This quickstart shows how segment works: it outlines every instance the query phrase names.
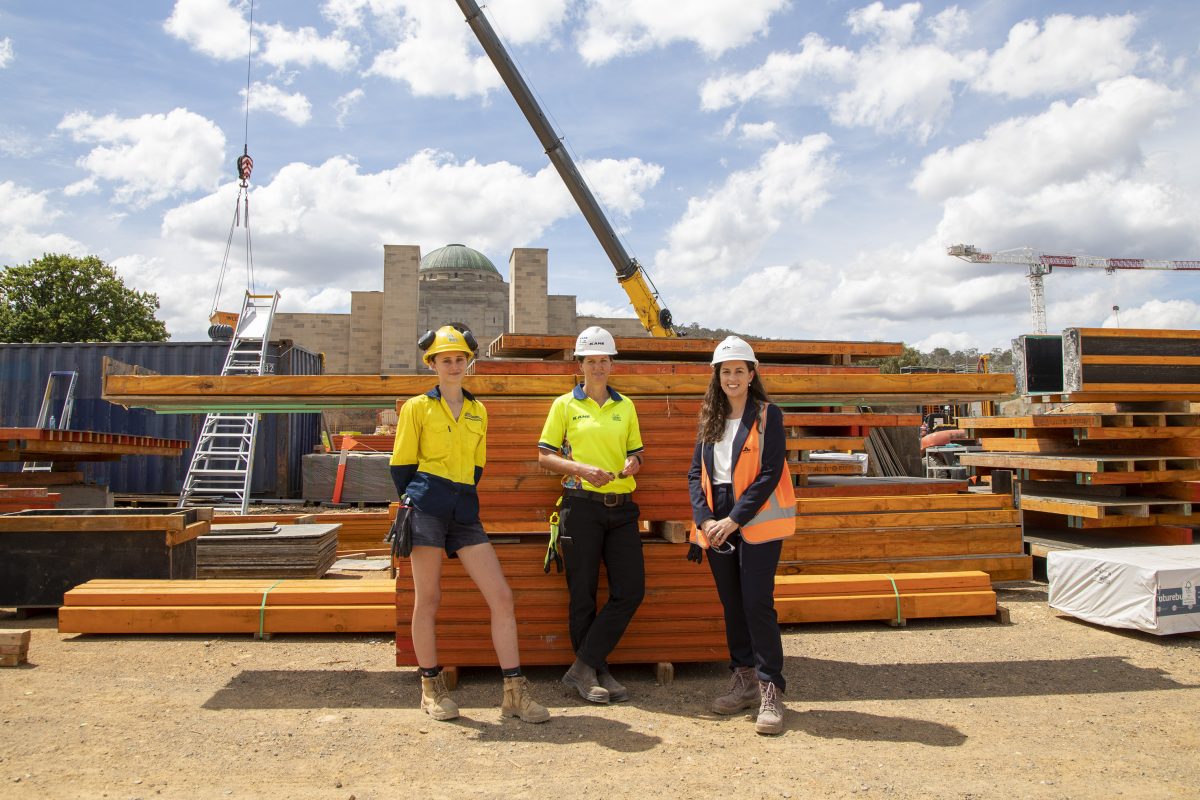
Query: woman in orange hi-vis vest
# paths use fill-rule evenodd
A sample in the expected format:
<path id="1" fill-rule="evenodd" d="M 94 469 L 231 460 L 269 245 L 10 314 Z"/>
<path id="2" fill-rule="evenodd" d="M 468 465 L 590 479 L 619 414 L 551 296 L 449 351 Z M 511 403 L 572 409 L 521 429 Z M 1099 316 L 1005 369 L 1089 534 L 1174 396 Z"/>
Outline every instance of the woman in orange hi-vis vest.
<path id="1" fill-rule="evenodd" d="M 786 437 L 781 409 L 771 403 L 757 373 L 757 361 L 749 344 L 733 335 L 718 344 L 712 359 L 713 373 L 700 413 L 697 441 L 688 477 L 694 524 L 687 558 L 700 563 L 705 549 L 723 607 L 732 676 L 728 692 L 712 701 L 711 710 L 728 716 L 757 705 L 756 732 L 775 735 L 784 731 L 781 697 L 785 689 L 782 640 L 773 598 L 774 580 L 784 538 L 795 533 L 795 495 L 786 466 Z"/>

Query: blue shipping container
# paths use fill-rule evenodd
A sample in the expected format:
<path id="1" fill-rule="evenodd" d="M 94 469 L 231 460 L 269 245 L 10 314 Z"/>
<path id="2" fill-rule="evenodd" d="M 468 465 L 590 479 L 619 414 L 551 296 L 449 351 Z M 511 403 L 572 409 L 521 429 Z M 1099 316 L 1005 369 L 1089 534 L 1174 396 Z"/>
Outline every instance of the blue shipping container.
<path id="1" fill-rule="evenodd" d="M 228 342 L 164 342 L 160 343 L 86 343 L 0 344 L 0 427 L 35 427 L 49 374 L 53 371 L 78 371 L 70 429 L 187 440 L 194 443 L 203 424 L 203 415 L 160 415 L 145 409 L 128 409 L 102 400 L 102 362 L 104 356 L 166 375 L 219 375 L 228 349 Z M 320 413 L 302 414 L 264 414 L 260 420 L 253 473 L 252 493 L 261 497 L 300 497 L 302 455 L 311 453 L 320 440 Z M 78 462 L 86 480 L 107 485 L 115 493 L 146 494 L 179 494 L 190 461 L 191 448 L 180 458 L 128 456 L 114 462 Z M 313 375 L 323 373 L 321 356 L 284 340 L 270 343 L 269 362 L 275 374 Z M 0 464 L 0 471 L 20 470 L 19 464 Z"/>

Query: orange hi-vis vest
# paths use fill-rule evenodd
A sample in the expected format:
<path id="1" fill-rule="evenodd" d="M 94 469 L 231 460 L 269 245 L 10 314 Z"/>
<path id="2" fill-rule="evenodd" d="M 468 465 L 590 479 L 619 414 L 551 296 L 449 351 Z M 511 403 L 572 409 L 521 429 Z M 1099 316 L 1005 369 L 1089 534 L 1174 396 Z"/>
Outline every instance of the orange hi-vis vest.
<path id="1" fill-rule="evenodd" d="M 744 541 L 753 544 L 783 539 L 795 534 L 796 499 L 790 476 L 786 468 L 770 497 L 750 522 L 741 528 L 741 534 Z M 762 466 L 761 432 L 764 428 L 767 406 L 762 405 L 755 424 L 751 426 L 744 445 L 740 452 L 734 454 L 735 460 L 732 477 L 735 502 L 760 474 Z M 701 459 L 701 482 L 709 508 L 713 509 L 712 483 L 705 461 Z M 690 540 L 707 549 L 709 545 L 706 534 L 693 522 Z"/>

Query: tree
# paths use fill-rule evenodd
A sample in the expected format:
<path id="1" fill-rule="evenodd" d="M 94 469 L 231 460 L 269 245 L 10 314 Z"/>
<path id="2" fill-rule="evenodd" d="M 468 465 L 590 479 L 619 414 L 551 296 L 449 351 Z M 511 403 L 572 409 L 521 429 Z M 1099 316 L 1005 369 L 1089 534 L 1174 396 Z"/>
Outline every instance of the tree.
<path id="1" fill-rule="evenodd" d="M 160 305 L 156 294 L 134 290 L 126 286 L 114 269 L 95 256 L 79 258 L 68 255 L 47 254 L 24 265 L 6 266 L 0 273 L 0 342 L 165 341 L 169 336 L 164 323 L 154 317 Z"/>

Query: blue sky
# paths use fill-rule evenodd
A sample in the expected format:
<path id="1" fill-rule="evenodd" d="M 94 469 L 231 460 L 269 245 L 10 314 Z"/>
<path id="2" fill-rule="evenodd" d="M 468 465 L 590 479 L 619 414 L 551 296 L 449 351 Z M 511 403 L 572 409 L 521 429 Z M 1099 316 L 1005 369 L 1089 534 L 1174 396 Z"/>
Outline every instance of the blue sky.
<path id="1" fill-rule="evenodd" d="M 990 349 L 1032 329 L 1023 267 L 967 264 L 945 255 L 947 245 L 1155 259 L 1200 259 L 1200 160 L 1195 143 L 1200 114 L 1200 2 L 805 2 L 790 0 L 492 0 L 487 11 L 632 253 L 643 263 L 678 321 L 785 338 L 899 340 L 915 346 Z M 350 290 L 381 290 L 383 244 L 419 244 L 423 253 L 455 241 L 480 249 L 504 272 L 512 247 L 548 247 L 551 292 L 576 295 L 585 313 L 630 314 L 611 267 L 452 0 L 255 0 L 248 145 L 255 162 L 250 201 L 256 288 L 282 291 L 284 311 L 348 311 Z M 4 1 L 0 12 L 0 264 L 20 264 L 47 251 L 100 255 L 133 286 L 157 293 L 174 340 L 203 339 L 235 206 L 234 160 L 244 146 L 249 4 L 232 0 Z M 1061 270 L 1045 279 L 1049 328 L 1112 325 L 1114 304 L 1122 327 L 1200 327 L 1200 274 L 1196 273 Z M 235 309 L 246 276 L 239 228 L 220 305 Z"/>

